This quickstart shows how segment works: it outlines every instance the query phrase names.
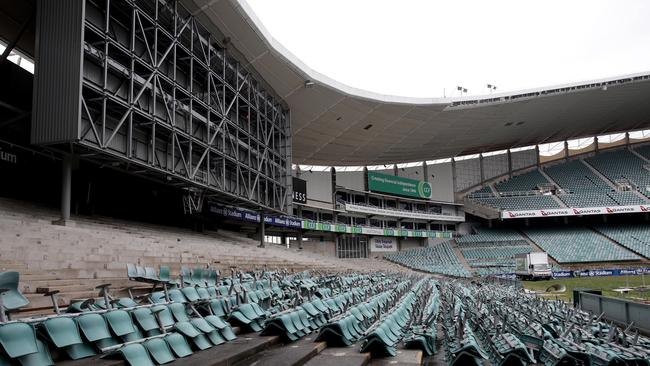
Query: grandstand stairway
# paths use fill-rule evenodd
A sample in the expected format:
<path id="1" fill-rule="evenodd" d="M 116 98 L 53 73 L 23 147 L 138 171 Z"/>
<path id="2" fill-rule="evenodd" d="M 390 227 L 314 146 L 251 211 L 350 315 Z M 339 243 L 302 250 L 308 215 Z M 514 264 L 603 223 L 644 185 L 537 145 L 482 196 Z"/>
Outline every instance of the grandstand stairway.
<path id="1" fill-rule="evenodd" d="M 646 162 L 650 164 L 650 160 L 646 157 L 634 149 L 629 149 L 630 152 L 635 155 L 639 158 Z"/>

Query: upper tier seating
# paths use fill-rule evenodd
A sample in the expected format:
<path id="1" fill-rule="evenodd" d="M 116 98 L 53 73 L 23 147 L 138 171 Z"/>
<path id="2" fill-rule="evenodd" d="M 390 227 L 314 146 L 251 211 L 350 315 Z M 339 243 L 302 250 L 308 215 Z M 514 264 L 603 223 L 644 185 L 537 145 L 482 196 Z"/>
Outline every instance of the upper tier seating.
<path id="1" fill-rule="evenodd" d="M 515 176 L 507 180 L 494 185 L 498 192 L 521 192 L 538 190 L 540 186 L 551 184 L 539 171 L 535 169 L 529 172 Z"/>
<path id="2" fill-rule="evenodd" d="M 647 159 L 650 160 L 650 144 L 646 144 L 648 145 L 645 145 L 634 148 L 635 151 L 642 156 Z"/>
<path id="3" fill-rule="evenodd" d="M 523 230 L 531 240 L 544 250 L 559 263 L 598 262 L 640 260 L 640 257 L 629 251 L 620 247 L 606 238 L 587 228 L 575 227 L 556 227 L 554 228 L 527 228 Z"/>
<path id="4" fill-rule="evenodd" d="M 475 234 L 468 235 L 455 239 L 463 256 L 476 275 L 482 276 L 503 273 L 509 273 L 514 271 L 514 261 L 513 257 L 517 254 L 533 252 L 534 250 L 520 233 L 514 230 L 502 229 L 491 229 L 477 228 Z"/>
<path id="5" fill-rule="evenodd" d="M 650 192 L 646 189 L 650 186 L 650 172 L 643 167 L 648 163 L 625 148 L 621 150 L 601 153 L 589 158 L 585 159 L 588 163 L 613 182 L 622 179 L 628 180 L 637 186 L 639 191 L 646 196 L 650 196 Z"/>
<path id="6" fill-rule="evenodd" d="M 395 263 L 400 264 L 409 268 L 432 273 L 437 273 L 460 277 L 469 277 L 470 273 L 461 263 L 451 246 L 451 241 L 440 243 L 430 247 L 416 248 L 385 255 L 384 258 Z"/>
<path id="7" fill-rule="evenodd" d="M 595 229 L 618 243 L 635 252 L 647 258 L 650 258 L 650 226 L 646 224 L 638 224 L 634 225 L 599 225 L 595 227 Z"/>
<path id="8" fill-rule="evenodd" d="M 645 188 L 650 186 L 650 172 L 643 167 L 650 164 L 627 150 L 600 153 L 583 161 L 579 159 L 559 163 L 542 169 L 561 189 L 556 196 L 568 207 L 582 208 L 589 207 L 604 207 L 648 204 L 647 200 L 634 191 L 627 191 L 619 190 L 614 184 L 617 180 L 624 179 L 634 184 L 643 195 L 650 197 L 650 192 Z M 467 196 L 472 200 L 501 210 L 529 210 L 562 208 L 551 196 L 541 196 L 534 192 L 539 187 L 550 183 L 537 169 L 496 184 L 495 188 L 503 195 L 497 197 L 483 193 L 490 191 L 488 186 Z M 612 182 L 609 182 L 590 169 L 588 165 L 592 166 L 604 176 Z M 650 145 L 638 149 L 650 155 Z M 520 192 L 513 197 L 513 192 Z"/>

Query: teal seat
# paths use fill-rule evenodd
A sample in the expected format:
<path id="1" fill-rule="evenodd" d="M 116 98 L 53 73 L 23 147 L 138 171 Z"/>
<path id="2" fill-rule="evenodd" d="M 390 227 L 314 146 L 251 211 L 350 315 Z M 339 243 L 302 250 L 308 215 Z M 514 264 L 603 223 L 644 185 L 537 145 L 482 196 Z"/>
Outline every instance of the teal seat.
<path id="1" fill-rule="evenodd" d="M 128 297 L 123 297 L 119 299 L 117 303 L 118 307 L 123 308 L 130 308 L 137 307 L 139 304 L 135 302 L 132 298 Z"/>
<path id="2" fill-rule="evenodd" d="M 175 358 L 168 344 L 164 339 L 160 338 L 154 338 L 148 340 L 143 343 L 144 347 L 147 349 L 152 359 L 159 365 L 164 364 L 171 362 L 175 360 Z"/>
<path id="3" fill-rule="evenodd" d="M 214 345 L 218 345 L 222 344 L 226 342 L 226 340 L 221 334 L 218 330 L 215 329 L 215 330 L 206 334 L 208 338 Z"/>
<path id="4" fill-rule="evenodd" d="M 17 309 L 25 306 L 29 304 L 29 301 L 22 295 L 18 289 L 19 279 L 19 273 L 12 271 L 10 272 L 0 272 L 0 288 L 9 290 L 1 294 L 4 308 L 9 311 Z"/>
<path id="5" fill-rule="evenodd" d="M 207 287 L 206 290 L 208 293 L 210 298 L 216 298 L 217 296 L 217 289 L 213 286 L 209 286 L 211 287 Z"/>
<path id="6" fill-rule="evenodd" d="M 22 366 L 50 366 L 54 365 L 50 352 L 46 345 L 40 340 L 36 340 L 38 352 L 28 354 L 17 358 Z M 10 365 L 9 361 L 3 364 L 0 360 L 0 365 Z"/>
<path id="7" fill-rule="evenodd" d="M 168 305 L 168 307 L 176 321 L 181 322 L 187 322 L 190 320 L 188 315 L 187 312 L 185 305 L 180 303 L 173 303 Z"/>
<path id="8" fill-rule="evenodd" d="M 185 287 L 180 290 L 186 299 L 190 302 L 195 302 L 199 300 L 200 300 L 200 296 L 197 291 L 196 288 L 192 287 Z"/>
<path id="9" fill-rule="evenodd" d="M 210 292 L 209 294 L 208 288 L 199 287 L 195 289 L 198 295 L 200 300 L 209 300 L 211 297 Z"/>
<path id="10" fill-rule="evenodd" d="M 72 360 L 76 360 L 94 356 L 96 353 L 92 346 L 84 343 L 78 343 L 80 344 L 75 344 L 65 347 L 64 349 L 66 353 Z"/>
<path id="11" fill-rule="evenodd" d="M 135 319 L 136 323 L 140 326 L 140 328 L 146 332 L 159 329 L 158 323 L 154 315 L 149 308 L 139 308 L 132 311 L 132 314 Z"/>
<path id="12" fill-rule="evenodd" d="M 61 348 L 77 344 L 83 343 L 77 325 L 73 319 L 66 317 L 59 317 L 55 318 L 50 318 L 42 323 L 44 330 L 57 348 Z"/>
<path id="13" fill-rule="evenodd" d="M 121 354 L 127 364 L 131 366 L 153 366 L 154 364 L 151 359 L 147 350 L 142 344 L 136 343 L 134 344 L 130 344 L 123 347 L 119 348 L 117 352 Z"/>
<path id="14" fill-rule="evenodd" d="M 159 270 L 159 280 L 162 282 L 170 282 L 171 278 L 170 277 L 170 270 L 169 266 L 164 265 L 160 265 Z"/>
<path id="15" fill-rule="evenodd" d="M 185 338 L 181 334 L 177 333 L 169 333 L 164 339 L 170 347 L 176 356 L 177 357 L 181 358 L 189 356 L 193 353 L 190 346 Z"/>
<path id="16" fill-rule="evenodd" d="M 121 337 L 131 333 L 134 333 L 136 329 L 133 324 L 132 320 L 130 316 L 126 311 L 122 310 L 114 310 L 103 314 L 104 317 L 115 335 Z"/>
<path id="17" fill-rule="evenodd" d="M 152 313 L 157 317 L 163 327 L 169 327 L 174 325 L 175 321 L 171 312 L 168 307 L 169 306 L 163 305 L 152 306 L 151 309 Z"/>
<path id="18" fill-rule="evenodd" d="M 0 343 L 6 353 L 11 359 L 38 352 L 38 347 L 36 341 L 36 336 L 34 328 L 30 325 L 25 323 L 11 323 L 0 325 Z"/>
<path id="19" fill-rule="evenodd" d="M 215 315 L 221 317 L 226 316 L 228 312 L 226 307 L 225 305 L 225 301 L 222 297 L 221 299 L 217 299 L 211 300 L 209 304 L 211 309 L 214 314 Z"/>
<path id="20" fill-rule="evenodd" d="M 192 325 L 202 332 L 207 334 L 208 333 L 215 331 L 216 329 L 208 323 L 205 319 L 201 318 L 192 318 L 190 322 Z"/>
<path id="21" fill-rule="evenodd" d="M 168 294 L 171 301 L 181 303 L 185 303 L 188 301 L 187 300 L 181 291 L 177 289 L 170 289 L 169 291 L 168 289 Z"/>

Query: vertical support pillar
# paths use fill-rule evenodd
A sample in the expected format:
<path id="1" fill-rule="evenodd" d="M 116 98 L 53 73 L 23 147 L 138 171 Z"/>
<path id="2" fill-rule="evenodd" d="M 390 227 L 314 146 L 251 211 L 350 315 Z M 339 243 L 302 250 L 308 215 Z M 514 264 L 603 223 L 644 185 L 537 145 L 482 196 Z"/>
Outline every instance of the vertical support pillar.
<path id="1" fill-rule="evenodd" d="M 507 152 L 508 166 L 508 174 L 509 178 L 512 178 L 512 154 L 510 149 L 509 148 Z"/>
<path id="2" fill-rule="evenodd" d="M 63 158 L 62 163 L 62 175 L 61 198 L 61 217 L 58 223 L 64 226 L 70 219 L 71 195 L 72 156 L 66 154 Z"/>
<path id="3" fill-rule="evenodd" d="M 479 164 L 480 178 L 480 182 L 482 185 L 485 181 L 485 177 L 484 164 L 483 154 L 479 154 Z"/>
<path id="4" fill-rule="evenodd" d="M 302 229 L 300 229 L 297 234 L 298 245 L 298 249 L 301 250 L 303 249 L 303 238 Z"/>
<path id="5" fill-rule="evenodd" d="M 428 166 L 426 163 L 426 161 L 423 161 L 422 164 L 423 173 L 423 177 L 425 182 L 429 182 Z"/>
<path id="6" fill-rule="evenodd" d="M 538 168 L 540 165 L 540 156 L 539 145 L 535 145 L 536 159 L 536 164 Z"/>
<path id="7" fill-rule="evenodd" d="M 393 167 L 394 176 L 399 176 L 398 171 L 398 169 L 397 164 L 394 164 Z"/>
<path id="8" fill-rule="evenodd" d="M 259 215 L 260 219 L 258 231 L 259 232 L 260 242 L 259 247 L 264 249 L 265 245 L 265 214 L 264 210 L 260 210 L 260 211 Z"/>
<path id="9" fill-rule="evenodd" d="M 568 142 L 566 139 L 564 142 L 564 154 L 565 160 L 568 160 L 569 156 L 569 149 Z"/>
<path id="10" fill-rule="evenodd" d="M 626 132 L 625 135 L 625 143 L 628 148 L 629 148 L 630 142 L 630 137 L 629 132 Z"/>

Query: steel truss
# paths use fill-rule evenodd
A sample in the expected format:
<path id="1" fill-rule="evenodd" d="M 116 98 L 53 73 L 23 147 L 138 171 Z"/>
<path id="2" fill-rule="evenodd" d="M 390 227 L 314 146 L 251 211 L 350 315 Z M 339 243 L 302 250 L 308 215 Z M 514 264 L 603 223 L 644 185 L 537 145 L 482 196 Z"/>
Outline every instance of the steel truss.
<path id="1" fill-rule="evenodd" d="M 84 157 L 101 161 L 120 160 L 130 167 L 130 171 L 155 176 L 193 191 L 204 190 L 205 197 L 283 212 L 290 210 L 291 142 L 289 114 L 278 99 L 268 91 L 224 49 L 212 35 L 177 1 L 125 0 L 86 0 L 84 34 L 80 145 L 92 151 Z"/>

